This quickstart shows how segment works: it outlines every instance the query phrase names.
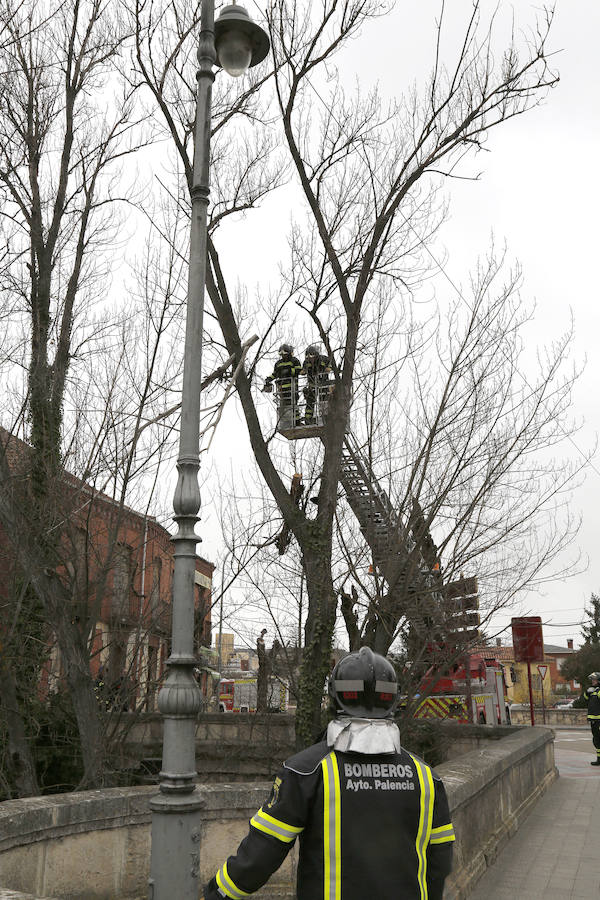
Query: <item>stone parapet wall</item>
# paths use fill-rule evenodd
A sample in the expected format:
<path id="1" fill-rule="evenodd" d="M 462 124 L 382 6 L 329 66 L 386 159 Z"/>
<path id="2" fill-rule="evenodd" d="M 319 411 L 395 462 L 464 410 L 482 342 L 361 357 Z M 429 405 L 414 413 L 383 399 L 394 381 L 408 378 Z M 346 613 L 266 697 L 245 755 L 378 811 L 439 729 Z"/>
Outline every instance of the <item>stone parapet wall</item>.
<path id="1" fill-rule="evenodd" d="M 292 755 L 295 747 L 294 716 L 287 714 L 203 714 L 199 716 L 196 727 L 196 762 L 200 781 L 212 783 L 247 782 L 269 780 L 276 774 L 283 760 Z M 139 770 L 141 762 L 147 775 L 146 783 L 157 783 L 162 751 L 162 716 L 150 714 L 125 722 L 121 729 L 120 758 L 114 761 L 118 768 Z M 511 730 L 502 725 L 490 730 L 484 726 L 460 724 L 452 720 L 435 720 L 436 746 L 432 747 L 425 732 L 432 724 L 432 720 L 418 720 L 412 723 L 412 739 L 416 741 L 415 747 L 424 739 L 429 752 L 434 752 L 437 763 L 476 748 L 481 742 L 499 738 Z M 401 733 L 405 727 L 400 720 Z"/>
<path id="2" fill-rule="evenodd" d="M 274 741 L 280 743 L 293 743 L 295 738 L 295 717 L 290 714 L 281 713 L 263 714 L 229 713 L 202 713 L 198 716 L 196 728 L 196 741 L 226 740 L 232 742 L 246 743 L 253 740 Z M 144 744 L 162 741 L 163 717 L 159 713 L 131 716 L 132 722 L 128 722 L 128 714 L 125 714 L 119 730 L 127 742 Z"/>
<path id="3" fill-rule="evenodd" d="M 545 725 L 566 727 L 571 726 L 578 727 L 587 725 L 587 709 L 565 709 L 547 708 L 545 711 Z M 530 725 L 531 719 L 529 705 L 512 705 L 510 710 L 511 714 L 511 721 L 513 725 Z M 541 707 L 534 707 L 534 718 L 537 726 L 543 723 L 543 712 Z"/>
<path id="4" fill-rule="evenodd" d="M 141 900 L 146 899 L 150 849 L 150 823 L 149 798 L 156 793 L 156 786 L 117 788 L 5 802 L 0 805 L 0 884 L 5 890 L 20 891 L 31 897 L 61 900 Z M 548 784 L 556 777 L 552 732 L 543 728 L 503 729 L 504 738 L 479 742 L 479 747 L 438 767 L 447 789 L 457 834 L 455 870 L 447 884 L 447 900 L 462 900 Z M 204 800 L 200 858 L 202 879 L 208 879 L 246 833 L 249 819 L 269 794 L 270 782 L 248 784 L 205 784 L 198 787 Z M 293 851 L 282 868 L 256 898 L 294 898 L 295 856 Z"/>
<path id="5" fill-rule="evenodd" d="M 516 831 L 535 803 L 548 787 L 559 776 L 554 761 L 554 735 L 551 730 L 541 727 L 516 728 L 505 737 L 437 767 L 446 787 L 456 835 L 454 871 L 448 880 L 444 900 L 465 900 L 488 866 L 494 862 L 499 851 Z"/>
<path id="6" fill-rule="evenodd" d="M 295 743 L 295 718 L 289 714 L 260 714 L 202 713 L 198 718 L 196 726 L 196 755 L 198 770 L 208 782 L 232 782 L 271 779 L 285 758 L 293 754 Z M 163 718 L 158 714 L 145 714 L 130 720 L 124 715 L 120 730 L 119 758 L 114 760 L 118 768 L 136 769 L 143 760 L 147 765 L 148 771 L 158 773 L 161 763 Z"/>

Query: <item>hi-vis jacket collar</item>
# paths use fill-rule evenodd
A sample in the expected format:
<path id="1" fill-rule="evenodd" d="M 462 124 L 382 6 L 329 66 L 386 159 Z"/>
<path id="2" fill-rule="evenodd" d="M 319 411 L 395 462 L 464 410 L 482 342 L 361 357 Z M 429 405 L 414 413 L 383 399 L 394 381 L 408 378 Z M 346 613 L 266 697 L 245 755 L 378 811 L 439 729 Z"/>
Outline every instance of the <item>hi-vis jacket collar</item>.
<path id="1" fill-rule="evenodd" d="M 328 746 L 341 752 L 353 752 L 368 755 L 399 753 L 401 748 L 400 739 L 400 733 L 396 723 L 388 719 L 374 719 L 339 717 L 329 723 L 327 731 L 327 742 Z"/>

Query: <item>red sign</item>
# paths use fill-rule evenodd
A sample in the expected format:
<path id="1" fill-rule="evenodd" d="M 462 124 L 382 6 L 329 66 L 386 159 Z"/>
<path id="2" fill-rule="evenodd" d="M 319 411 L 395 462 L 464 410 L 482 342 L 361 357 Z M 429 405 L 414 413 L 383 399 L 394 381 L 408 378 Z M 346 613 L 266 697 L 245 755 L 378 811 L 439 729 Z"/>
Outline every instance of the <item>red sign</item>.
<path id="1" fill-rule="evenodd" d="M 516 662 L 535 662 L 544 660 L 543 634 L 541 617 L 537 616 L 521 617 L 511 619 L 513 641 L 514 657 Z"/>
<path id="2" fill-rule="evenodd" d="M 548 667 L 547 665 L 538 665 L 537 668 L 541 679 L 544 680 Z"/>

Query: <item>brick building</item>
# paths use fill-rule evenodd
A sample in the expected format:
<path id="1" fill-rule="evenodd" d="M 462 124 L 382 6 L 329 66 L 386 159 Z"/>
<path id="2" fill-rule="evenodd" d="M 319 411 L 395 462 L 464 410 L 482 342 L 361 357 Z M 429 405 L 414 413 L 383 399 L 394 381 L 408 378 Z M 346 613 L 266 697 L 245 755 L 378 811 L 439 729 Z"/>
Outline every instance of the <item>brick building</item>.
<path id="1" fill-rule="evenodd" d="M 578 694 L 580 689 L 580 684 L 572 680 L 565 679 L 561 673 L 561 667 L 568 657 L 574 653 L 573 639 L 567 639 L 567 647 L 548 644 L 544 644 L 545 661 L 549 666 L 549 672 L 553 691 L 558 695 L 563 696 L 572 696 Z"/>
<path id="2" fill-rule="evenodd" d="M 112 700 L 118 693 L 124 708 L 155 710 L 158 689 L 169 653 L 172 585 L 174 565 L 173 545 L 168 531 L 151 516 L 135 511 L 65 472 L 60 491 L 61 509 L 65 509 L 59 548 L 61 560 L 57 572 L 68 589 L 74 617 L 87 628 L 91 673 Z M 195 648 L 210 647 L 211 629 L 211 589 L 214 564 L 197 556 L 195 580 Z M 0 594 L 8 598 L 22 575 L 15 564 L 11 543 L 0 531 Z M 0 452 L 4 452 L 15 478 L 26 469 L 29 446 L 0 428 Z M 42 696 L 57 689 L 63 674 L 63 664 L 58 646 L 50 634 L 51 647 L 40 685 Z M 210 694 L 208 673 L 200 670 L 199 679 L 203 693 Z"/>

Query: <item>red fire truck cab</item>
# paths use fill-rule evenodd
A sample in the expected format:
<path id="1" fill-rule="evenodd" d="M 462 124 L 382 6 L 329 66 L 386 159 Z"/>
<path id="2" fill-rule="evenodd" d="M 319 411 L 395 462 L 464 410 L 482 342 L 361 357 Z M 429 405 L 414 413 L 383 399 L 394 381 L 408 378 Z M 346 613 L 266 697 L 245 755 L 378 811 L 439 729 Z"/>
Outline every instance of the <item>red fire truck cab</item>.
<path id="1" fill-rule="evenodd" d="M 438 678 L 433 666 L 422 681 L 420 693 L 429 694 L 416 709 L 415 718 L 453 718 L 465 723 L 469 721 L 467 702 L 467 673 L 465 660 L 455 665 L 450 672 Z M 470 654 L 469 660 L 470 684 L 473 722 L 481 724 L 506 724 L 508 719 L 505 696 L 506 692 L 502 667 L 497 660 L 485 658 L 479 654 Z"/>

